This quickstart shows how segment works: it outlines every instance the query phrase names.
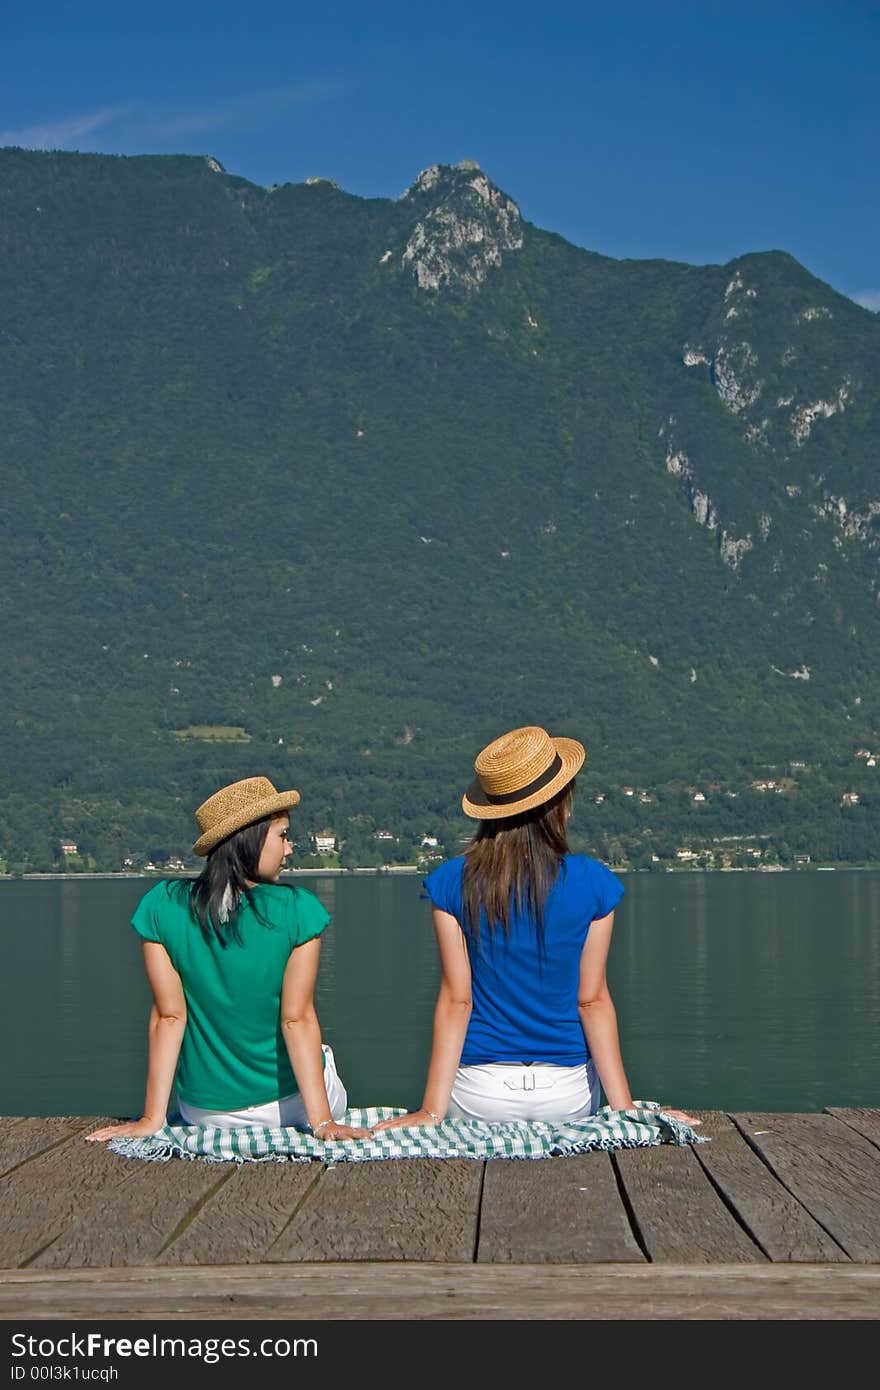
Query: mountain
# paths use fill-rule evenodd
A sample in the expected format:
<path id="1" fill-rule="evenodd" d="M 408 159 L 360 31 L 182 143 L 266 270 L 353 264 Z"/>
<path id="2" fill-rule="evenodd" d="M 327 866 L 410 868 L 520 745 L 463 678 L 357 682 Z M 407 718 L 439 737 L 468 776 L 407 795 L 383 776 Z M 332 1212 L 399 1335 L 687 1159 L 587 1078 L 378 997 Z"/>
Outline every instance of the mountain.
<path id="1" fill-rule="evenodd" d="M 57 863 L 62 837 L 99 865 L 187 849 L 195 804 L 221 783 L 258 771 L 303 791 L 298 832 L 330 828 L 362 856 L 379 828 L 417 844 L 426 831 L 450 846 L 469 828 L 456 808 L 479 747 L 507 727 L 536 722 L 586 742 L 576 835 L 615 862 L 664 862 L 679 847 L 751 835 L 772 854 L 880 861 L 874 752 L 880 742 L 880 479 L 880 322 L 779 251 L 745 255 L 723 267 L 606 259 L 534 226 L 475 163 L 427 168 L 398 200 L 354 198 L 328 180 L 260 189 L 204 157 L 119 157 L 0 150 L 0 526 L 5 658 L 0 675 L 0 856 L 13 868 Z"/>

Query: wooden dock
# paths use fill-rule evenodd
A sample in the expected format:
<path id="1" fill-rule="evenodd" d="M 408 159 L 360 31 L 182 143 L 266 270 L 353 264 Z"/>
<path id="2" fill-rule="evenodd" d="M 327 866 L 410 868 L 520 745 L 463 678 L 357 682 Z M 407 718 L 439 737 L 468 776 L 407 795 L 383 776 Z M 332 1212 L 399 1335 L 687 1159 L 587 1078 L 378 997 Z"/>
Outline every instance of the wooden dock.
<path id="1" fill-rule="evenodd" d="M 353 1164 L 146 1162 L 124 1159 L 83 1138 L 106 1117 L 0 1118 L 0 1319 L 279 1319 L 294 1316 L 306 1319 L 873 1319 L 880 1315 L 880 1109 L 831 1109 L 809 1114 L 700 1112 L 710 1144 L 681 1148 L 667 1146 L 540 1160 L 392 1160 Z"/>

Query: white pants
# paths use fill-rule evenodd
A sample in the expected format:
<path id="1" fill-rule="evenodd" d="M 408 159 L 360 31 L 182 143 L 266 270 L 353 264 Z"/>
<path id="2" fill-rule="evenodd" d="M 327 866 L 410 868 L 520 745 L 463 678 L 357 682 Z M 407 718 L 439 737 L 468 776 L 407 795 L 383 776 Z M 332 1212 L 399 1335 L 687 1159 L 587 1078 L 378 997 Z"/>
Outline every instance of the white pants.
<path id="1" fill-rule="evenodd" d="M 207 1111 L 180 1100 L 178 1109 L 185 1124 L 232 1128 L 252 1126 L 307 1128 L 309 1124 L 301 1094 L 297 1092 L 277 1100 L 231 1112 Z M 324 1080 L 332 1117 L 339 1121 L 347 1109 L 347 1093 L 336 1069 L 334 1054 L 329 1045 L 322 1045 L 324 1063 Z"/>
<path id="2" fill-rule="evenodd" d="M 586 1065 L 568 1066 L 545 1064 L 498 1063 L 458 1067 L 447 1114 L 447 1118 L 490 1120 L 561 1120 L 586 1118 L 598 1110 L 601 1098 L 600 1083 L 591 1059 Z"/>

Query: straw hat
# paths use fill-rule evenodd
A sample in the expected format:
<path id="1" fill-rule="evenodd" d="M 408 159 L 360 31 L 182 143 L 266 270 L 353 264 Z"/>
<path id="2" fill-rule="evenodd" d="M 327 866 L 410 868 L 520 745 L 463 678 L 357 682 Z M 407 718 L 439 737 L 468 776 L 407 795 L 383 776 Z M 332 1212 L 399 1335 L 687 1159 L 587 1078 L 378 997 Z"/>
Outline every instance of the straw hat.
<path id="1" fill-rule="evenodd" d="M 295 789 L 280 793 L 266 777 L 255 777 L 242 780 L 220 789 L 198 807 L 195 816 L 201 834 L 192 848 L 196 855 L 205 856 L 227 836 L 265 817 L 288 810 L 300 802 L 300 794 Z"/>
<path id="2" fill-rule="evenodd" d="M 477 757 L 474 765 L 477 776 L 461 800 L 465 815 L 477 819 L 499 819 L 523 813 L 546 803 L 577 774 L 586 757 L 584 746 L 576 740 L 550 736 L 542 727 L 528 726 L 506 733 L 483 749 Z"/>

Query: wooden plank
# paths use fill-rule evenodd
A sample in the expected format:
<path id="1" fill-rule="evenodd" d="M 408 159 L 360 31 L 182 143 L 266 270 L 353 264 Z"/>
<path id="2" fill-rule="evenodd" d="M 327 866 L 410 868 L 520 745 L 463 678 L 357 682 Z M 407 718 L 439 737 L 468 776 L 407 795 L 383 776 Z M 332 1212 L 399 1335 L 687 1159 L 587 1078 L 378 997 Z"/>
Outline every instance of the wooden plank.
<path id="1" fill-rule="evenodd" d="M 826 1112 L 846 1124 L 867 1139 L 880 1149 L 880 1109 L 826 1107 Z"/>
<path id="2" fill-rule="evenodd" d="M 367 1261 L 372 1260 L 473 1261 L 476 1244 L 478 1212 L 483 1171 L 483 1162 L 465 1159 L 405 1159 L 341 1164 L 330 1168 L 266 1254 L 269 1261 Z"/>
<path id="3" fill-rule="evenodd" d="M 509 1323 L 536 1320 L 875 1320 L 880 1314 L 880 1267 L 853 1265 L 732 1265 L 722 1266 L 640 1265 L 342 1264 L 304 1264 L 195 1268 L 182 1267 L 99 1271 L 10 1271 L 0 1276 L 0 1319 L 100 1321 L 212 1320 L 232 1325 L 258 1319 L 278 1321 L 282 1335 L 313 1319 L 320 1352 L 334 1359 L 334 1335 L 321 1329 L 323 1321 L 445 1320 L 441 1341 L 445 1352 L 456 1345 L 452 1322 L 504 1320 Z M 248 1335 L 246 1326 L 233 1335 Z"/>
<path id="4" fill-rule="evenodd" d="M 766 1258 L 754 1241 L 746 1234 L 728 1210 L 705 1174 L 692 1147 L 662 1147 L 615 1150 L 612 1158 L 623 1183 L 638 1237 L 650 1260 L 701 1264 L 706 1263 L 761 1262 Z"/>
<path id="5" fill-rule="evenodd" d="M 801 1114 L 773 1114 L 748 1112 L 731 1116 L 749 1142 L 755 1147 L 786 1187 L 855 1262 L 880 1262 L 880 1152 L 871 1142 L 833 1116 L 821 1113 Z"/>
<path id="6" fill-rule="evenodd" d="M 28 1263 L 73 1222 L 84 1205 L 122 1185 L 129 1165 L 125 1161 L 107 1151 L 104 1145 L 91 1144 L 76 1135 L 20 1165 L 0 1180 L 0 1268 L 20 1267 Z M 101 1124 L 101 1116 L 84 1123 L 83 1133 Z"/>
<path id="7" fill-rule="evenodd" d="M 848 1256 L 775 1177 L 745 1140 L 740 1132 L 727 1116 L 718 1112 L 701 1112 L 701 1133 L 712 1139 L 710 1144 L 695 1147 L 693 1152 L 742 1223 L 772 1262 L 847 1262 Z"/>
<path id="8" fill-rule="evenodd" d="M 206 1200 L 232 1176 L 232 1166 L 195 1161 L 145 1162 L 108 1155 L 127 1170 L 122 1182 L 111 1190 L 94 1194 L 90 1201 L 78 1205 L 77 1216 L 33 1262 L 34 1267 L 107 1267 L 151 1264 Z"/>
<path id="9" fill-rule="evenodd" d="M 4 1117 L 3 1128 L 0 1132 L 0 1178 L 34 1156 L 79 1133 L 86 1134 L 101 1121 L 97 1116 L 94 1122 L 85 1117 L 21 1117 L 7 1127 L 8 1117 Z"/>
<path id="10" fill-rule="evenodd" d="M 189 1223 L 158 1257 L 160 1264 L 226 1264 L 259 1262 L 284 1229 L 312 1186 L 319 1181 L 324 1171 L 323 1166 L 315 1163 L 245 1163 L 237 1167 L 231 1177 L 197 1212 Z"/>
<path id="11" fill-rule="evenodd" d="M 642 1262 L 645 1258 L 632 1233 L 609 1156 L 601 1151 L 595 1153 L 537 1161 L 488 1162 L 486 1168 L 480 1214 L 477 1262 L 550 1263 Z"/>

